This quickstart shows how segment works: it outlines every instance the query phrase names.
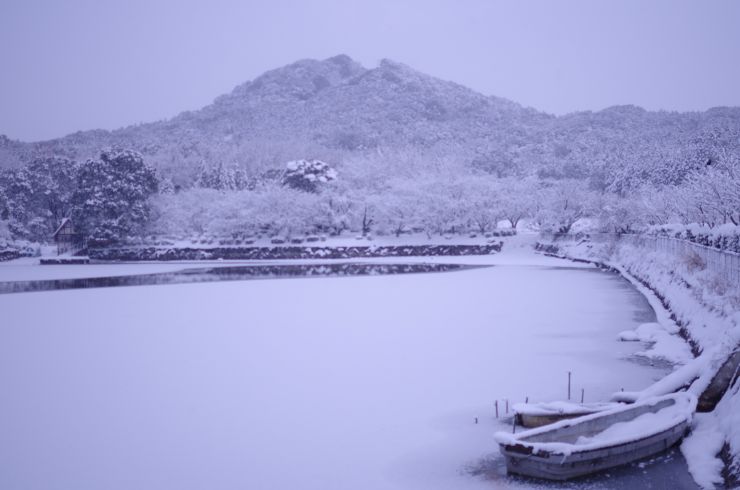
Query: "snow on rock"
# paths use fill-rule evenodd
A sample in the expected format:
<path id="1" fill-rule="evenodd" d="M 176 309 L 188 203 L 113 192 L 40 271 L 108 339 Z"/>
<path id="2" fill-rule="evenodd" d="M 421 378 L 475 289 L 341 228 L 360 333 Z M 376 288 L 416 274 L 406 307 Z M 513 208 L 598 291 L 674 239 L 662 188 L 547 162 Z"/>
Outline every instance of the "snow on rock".
<path id="1" fill-rule="evenodd" d="M 637 355 L 651 359 L 663 359 L 675 364 L 683 364 L 693 359 L 689 346 L 683 339 L 676 335 L 678 328 L 673 325 L 669 328 L 659 323 L 651 322 L 639 325 L 635 330 L 622 331 L 618 335 L 619 340 L 624 341 L 637 341 L 646 342 L 651 344 L 650 348 L 642 352 L 637 353 Z"/>
<path id="2" fill-rule="evenodd" d="M 617 338 L 621 341 L 641 341 L 643 340 L 638 333 L 637 330 L 627 330 L 619 333 Z"/>

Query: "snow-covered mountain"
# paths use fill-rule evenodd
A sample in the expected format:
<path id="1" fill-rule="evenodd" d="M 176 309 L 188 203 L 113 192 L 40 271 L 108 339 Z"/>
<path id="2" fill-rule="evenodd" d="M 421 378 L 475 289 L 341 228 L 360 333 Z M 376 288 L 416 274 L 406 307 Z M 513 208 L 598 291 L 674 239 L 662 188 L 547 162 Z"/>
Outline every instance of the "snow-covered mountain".
<path id="1" fill-rule="evenodd" d="M 97 130 L 80 132 L 50 141 L 23 143 L 0 137 L 0 167 L 14 165 L 40 155 L 61 155 L 80 160 L 95 156 L 104 146 L 119 145 L 141 151 L 162 173 L 187 186 L 200 164 L 237 164 L 255 173 L 297 158 L 318 158 L 336 162 L 353 153 L 413 148 L 431 154 L 451 156 L 482 171 L 500 175 L 535 172 L 549 176 L 597 177 L 599 172 L 614 173 L 614 167 L 647 168 L 660 174 L 662 162 L 684 152 L 691 142 L 713 137 L 733 139 L 740 131 L 740 108 L 717 108 L 701 113 L 649 112 L 633 106 L 614 107 L 597 112 L 583 112 L 556 117 L 525 107 L 505 99 L 484 95 L 457 84 L 428 76 L 400 63 L 384 60 L 375 68 L 367 69 L 344 54 L 324 60 L 303 60 L 272 70 L 220 97 L 204 109 L 182 113 L 172 119 L 109 131 Z"/>

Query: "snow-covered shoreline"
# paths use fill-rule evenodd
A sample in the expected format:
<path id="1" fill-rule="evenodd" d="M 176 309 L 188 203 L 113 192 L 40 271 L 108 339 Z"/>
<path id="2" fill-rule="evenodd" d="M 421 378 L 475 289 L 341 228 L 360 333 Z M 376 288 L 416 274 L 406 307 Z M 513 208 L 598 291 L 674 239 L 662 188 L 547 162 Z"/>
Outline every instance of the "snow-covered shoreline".
<path id="1" fill-rule="evenodd" d="M 691 344 L 695 354 L 703 353 L 703 361 L 695 365 L 701 383 L 706 384 L 719 366 L 740 343 L 740 315 L 737 311 L 738 291 L 718 289 L 716 278 L 693 263 L 691 257 L 673 256 L 642 249 L 628 243 L 595 243 L 588 240 L 545 240 L 543 250 L 571 259 L 591 261 L 617 270 L 646 296 L 658 315 L 659 321 L 668 333 L 675 332 L 676 325 Z M 705 488 L 713 488 L 716 484 L 737 482 L 740 475 L 740 397 L 737 383 L 725 395 L 714 411 L 697 417 L 693 432 L 681 446 L 691 471 L 698 484 Z M 655 342 L 648 352 L 671 359 L 673 349 L 666 349 L 665 338 L 639 338 Z M 639 328 L 635 335 L 639 337 Z"/>

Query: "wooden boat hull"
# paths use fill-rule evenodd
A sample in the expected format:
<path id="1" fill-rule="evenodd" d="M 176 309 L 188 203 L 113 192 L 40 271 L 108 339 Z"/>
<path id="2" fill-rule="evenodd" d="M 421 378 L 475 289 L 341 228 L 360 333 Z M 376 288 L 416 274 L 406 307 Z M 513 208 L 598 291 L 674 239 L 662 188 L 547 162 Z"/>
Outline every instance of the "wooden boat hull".
<path id="1" fill-rule="evenodd" d="M 528 405 L 518 404 L 514 406 L 515 416 L 515 422 L 519 425 L 526 428 L 535 428 L 565 420 L 571 419 L 604 411 L 620 406 L 618 403 L 595 403 L 593 404 L 572 404 L 577 408 L 571 411 L 560 411 L 541 409 L 537 409 L 538 404 Z M 540 404 L 546 407 L 548 403 Z"/>
<path id="2" fill-rule="evenodd" d="M 508 472 L 526 476 L 551 480 L 567 480 L 623 465 L 663 452 L 681 440 L 689 430 L 691 419 L 696 407 L 696 397 L 687 393 L 678 393 L 654 398 L 640 403 L 558 422 L 552 425 L 528 430 L 519 434 L 497 433 L 496 437 L 505 460 Z M 645 426 L 645 419 L 641 422 L 636 420 L 643 415 L 664 413 Z M 618 423 L 618 429 L 600 440 L 599 434 L 606 433 Z M 631 421 L 636 421 L 631 430 L 629 425 Z"/>
<path id="3" fill-rule="evenodd" d="M 642 440 L 596 450 L 573 453 L 569 455 L 537 454 L 523 454 L 513 451 L 502 449 L 506 462 L 507 472 L 520 475 L 551 480 L 566 480 L 590 474 L 630 463 L 662 452 L 673 446 L 685 436 L 689 428 L 689 423 L 683 422 L 673 428 Z"/>
<path id="4" fill-rule="evenodd" d="M 516 423 L 526 428 L 535 428 L 561 421 L 582 416 L 594 412 L 584 412 L 586 413 L 570 414 L 559 414 L 535 415 L 520 413 L 516 413 Z"/>

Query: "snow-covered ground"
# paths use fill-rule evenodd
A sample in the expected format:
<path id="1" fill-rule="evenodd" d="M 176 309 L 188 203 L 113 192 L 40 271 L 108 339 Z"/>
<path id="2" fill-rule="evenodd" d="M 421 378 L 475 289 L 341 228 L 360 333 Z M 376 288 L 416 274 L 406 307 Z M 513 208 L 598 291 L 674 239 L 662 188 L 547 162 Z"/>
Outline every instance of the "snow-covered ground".
<path id="1" fill-rule="evenodd" d="M 524 239 L 513 240 L 505 253 L 484 257 L 441 257 L 435 261 L 498 264 L 493 267 L 456 272 L 391 276 L 258 281 L 100 289 L 0 295 L 0 386 L 4 387 L 0 415 L 0 488 L 105 488 L 404 489 L 528 487 L 528 483 L 499 477 L 493 483 L 469 470 L 500 457 L 492 434 L 507 427 L 493 416 L 495 399 L 503 413 L 506 402 L 559 400 L 566 396 L 567 372 L 572 371 L 574 398 L 584 389 L 586 401 L 607 400 L 613 391 L 643 389 L 667 371 L 624 359 L 645 347 L 633 342 L 617 342 L 618 333 L 656 319 L 644 298 L 619 276 L 532 254 Z M 136 268 L 183 267 L 179 264 L 139 264 Z M 92 266 L 64 266 L 85 275 Z"/>

